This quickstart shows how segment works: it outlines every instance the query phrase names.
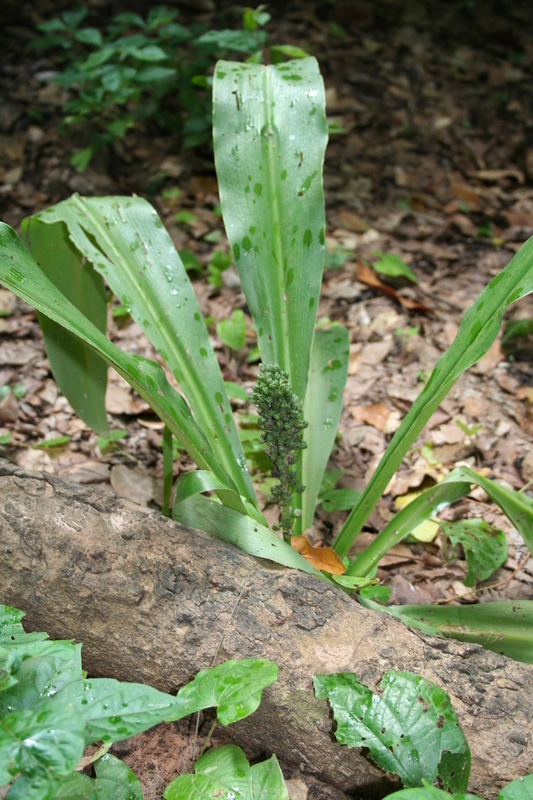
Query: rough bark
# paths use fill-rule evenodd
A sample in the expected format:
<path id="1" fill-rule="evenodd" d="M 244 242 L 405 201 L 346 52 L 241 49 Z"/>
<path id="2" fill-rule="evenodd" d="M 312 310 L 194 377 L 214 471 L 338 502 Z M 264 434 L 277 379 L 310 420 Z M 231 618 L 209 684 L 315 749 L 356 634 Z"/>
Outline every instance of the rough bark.
<path id="1" fill-rule="evenodd" d="M 51 475 L 25 472 L 0 460 L 0 600 L 27 612 L 27 628 L 47 631 L 52 638 L 72 638 L 83 642 L 84 667 L 91 674 L 147 683 L 172 693 L 211 663 L 225 631 L 217 659 L 267 656 L 279 665 L 278 683 L 266 690 L 259 711 L 229 730 L 250 756 L 276 751 L 281 761 L 355 796 L 381 796 L 391 790 L 391 782 L 358 751 L 340 747 L 332 738 L 332 720 L 326 703 L 313 697 L 312 674 L 351 670 L 375 690 L 387 670 L 413 670 L 443 687 L 449 693 L 472 750 L 471 791 L 491 799 L 509 780 L 533 772 L 531 724 L 533 717 L 533 669 L 471 645 L 420 636 L 388 616 L 366 610 L 338 590 L 313 578 L 256 560 L 197 531 L 190 530 L 101 489 L 64 483 Z"/>

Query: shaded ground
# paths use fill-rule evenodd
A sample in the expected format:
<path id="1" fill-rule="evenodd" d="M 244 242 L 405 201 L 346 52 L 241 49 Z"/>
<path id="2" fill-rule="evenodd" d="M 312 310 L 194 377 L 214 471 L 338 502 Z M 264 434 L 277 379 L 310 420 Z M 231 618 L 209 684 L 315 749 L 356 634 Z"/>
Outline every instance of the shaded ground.
<path id="1" fill-rule="evenodd" d="M 326 82 L 329 120 L 340 124 L 345 133 L 331 137 L 326 158 L 325 179 L 328 249 L 347 248 L 350 256 L 340 269 L 325 271 L 319 316 L 342 321 L 350 330 L 350 368 L 339 442 L 329 467 L 345 471 L 338 485 L 358 489 L 363 487 L 439 355 L 452 342 L 464 310 L 533 232 L 533 33 L 529 3 L 515 3 L 499 12 L 498 4 L 402 2 L 391 0 L 379 3 L 306 4 L 276 18 L 269 28 L 274 41 L 299 44 L 317 56 Z M 29 30 L 14 25 L 3 34 L 7 55 L 0 72 L 0 199 L 3 220 L 17 227 L 22 218 L 77 191 L 83 194 L 146 194 L 159 211 L 179 250 L 190 249 L 205 266 L 215 249 L 228 250 L 220 217 L 213 213 L 218 202 L 215 175 L 208 155 L 181 153 L 175 138 L 131 132 L 118 152 L 98 160 L 81 176 L 69 166 L 69 140 L 57 136 L 63 94 L 41 78 L 54 64 L 25 50 Z M 12 392 L 0 402 L 0 435 L 13 432 L 5 454 L 22 467 L 49 470 L 70 480 L 110 482 L 114 489 L 144 503 L 160 503 L 162 474 L 161 425 L 121 378 L 111 373 L 107 404 L 112 426 L 128 432 L 112 452 L 100 453 L 95 435 L 74 416 L 51 376 L 34 311 L 2 290 L 0 294 L 0 386 L 23 384 L 26 393 L 18 400 Z M 446 473 L 461 461 L 516 489 L 533 479 L 533 391 L 530 360 L 531 344 L 524 340 L 512 361 L 497 342 L 481 362 L 463 376 L 436 413 L 401 468 L 357 543 L 362 545 L 392 516 L 395 498 Z M 439 535 L 432 543 L 401 544 L 381 562 L 379 576 L 392 590 L 392 603 L 533 597 L 533 564 L 521 539 L 480 490 L 447 513 L 452 518 L 475 516 L 502 527 L 509 537 L 509 562 L 473 593 L 462 584 L 467 565 L 460 559 L 452 561 Z M 419 288 L 399 290 L 402 296 L 428 306 L 429 313 L 413 312 L 357 280 L 357 259 L 375 260 L 376 251 L 401 255 L 419 278 Z M 202 278 L 193 279 L 204 313 L 219 321 L 246 304 L 233 269 L 224 274 L 225 286 L 218 292 Z M 225 378 L 251 388 L 258 369 L 246 359 L 255 337 L 248 317 L 247 352 L 233 354 L 213 337 Z M 110 336 L 125 349 L 154 357 L 151 347 L 134 322 L 110 319 Z M 319 512 L 313 536 L 330 540 L 338 531 L 345 515 Z M 32 445 L 66 433 L 71 439 L 65 450 L 33 449 Z M 527 298 L 511 308 L 509 319 L 532 317 L 531 301 Z M 195 219 L 184 226 L 174 222 L 177 211 L 192 211 Z M 161 191 L 176 187 L 183 191 L 177 201 L 164 200 Z M 175 475 L 192 467 L 183 459 L 176 463 Z M 37 107 L 42 114 L 39 123 L 28 112 Z"/>

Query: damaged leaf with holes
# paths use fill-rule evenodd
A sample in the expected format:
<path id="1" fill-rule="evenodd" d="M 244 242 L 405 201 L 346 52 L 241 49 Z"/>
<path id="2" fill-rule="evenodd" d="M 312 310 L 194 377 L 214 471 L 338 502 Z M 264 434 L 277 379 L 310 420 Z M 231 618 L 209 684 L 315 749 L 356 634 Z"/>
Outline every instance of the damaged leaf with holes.
<path id="1" fill-rule="evenodd" d="M 439 778 L 445 788 L 453 792 L 466 792 L 470 768 L 471 757 L 469 748 L 450 700 L 445 691 L 431 682 L 412 673 L 389 671 L 380 683 L 381 695 L 374 694 L 371 689 L 359 682 L 354 673 L 341 673 L 330 675 L 318 675 L 314 677 L 315 695 L 320 698 L 327 698 L 332 708 L 337 726 L 335 736 L 341 745 L 368 748 L 370 758 L 383 770 L 398 774 L 405 787 L 421 786 L 424 779 L 432 782 Z"/>

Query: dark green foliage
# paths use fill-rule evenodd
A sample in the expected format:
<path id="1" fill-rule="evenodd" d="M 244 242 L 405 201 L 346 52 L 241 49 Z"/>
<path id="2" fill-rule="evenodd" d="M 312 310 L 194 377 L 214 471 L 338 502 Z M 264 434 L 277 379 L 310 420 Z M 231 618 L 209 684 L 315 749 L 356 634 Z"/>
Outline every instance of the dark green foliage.
<path id="1" fill-rule="evenodd" d="M 181 134 L 183 147 L 195 147 L 211 141 L 211 103 L 210 90 L 212 82 L 211 71 L 221 53 L 240 53 L 260 62 L 268 34 L 260 28 L 270 20 L 270 15 L 246 8 L 240 30 L 205 31 L 205 25 L 193 24 L 187 27 L 177 22 L 178 9 L 157 6 L 149 11 L 145 18 L 133 12 L 115 15 L 105 30 L 83 26 L 89 11 L 84 7 L 65 13 L 36 27 L 41 34 L 33 43 L 33 48 L 52 52 L 63 69 L 52 80 L 72 92 L 64 108 L 64 127 L 76 125 L 85 140 L 86 146 L 74 153 L 71 160 L 78 171 L 83 171 L 101 148 L 123 138 L 129 130 L 139 124 L 154 123 L 162 130 Z"/>

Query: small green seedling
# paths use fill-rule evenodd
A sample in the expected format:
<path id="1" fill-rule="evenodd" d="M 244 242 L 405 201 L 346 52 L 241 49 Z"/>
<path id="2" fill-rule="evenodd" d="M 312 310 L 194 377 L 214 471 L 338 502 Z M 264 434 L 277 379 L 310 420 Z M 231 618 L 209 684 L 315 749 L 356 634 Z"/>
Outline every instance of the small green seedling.
<path id="1" fill-rule="evenodd" d="M 216 330 L 218 336 L 222 343 L 232 350 L 237 352 L 243 349 L 246 341 L 246 318 L 244 312 L 240 309 L 235 309 L 232 313 L 229 319 L 224 319 L 217 323 Z"/>
<path id="2" fill-rule="evenodd" d="M 67 435 L 62 435 L 64 436 L 55 437 L 33 444 L 32 447 L 34 449 L 41 449 L 45 450 L 58 448 L 67 446 L 70 441 L 70 437 Z"/>
<path id="3" fill-rule="evenodd" d="M 113 447 L 118 442 L 125 438 L 128 433 L 126 429 L 114 429 L 109 431 L 104 435 L 99 435 L 97 441 L 98 447 L 101 453 L 104 453 Z"/>

